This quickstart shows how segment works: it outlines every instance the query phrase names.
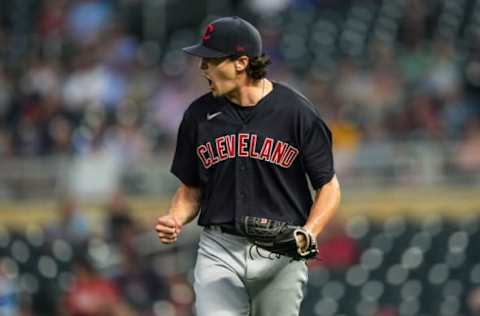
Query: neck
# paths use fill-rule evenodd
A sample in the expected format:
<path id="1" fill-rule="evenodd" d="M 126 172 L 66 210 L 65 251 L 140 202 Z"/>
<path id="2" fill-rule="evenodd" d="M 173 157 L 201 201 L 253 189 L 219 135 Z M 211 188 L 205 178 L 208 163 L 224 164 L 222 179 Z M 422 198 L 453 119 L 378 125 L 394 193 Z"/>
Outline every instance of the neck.
<path id="1" fill-rule="evenodd" d="M 255 106 L 264 96 L 270 92 L 271 88 L 271 84 L 266 78 L 258 80 L 245 79 L 236 89 L 226 95 L 226 98 L 230 101 L 236 104 L 243 106 Z"/>

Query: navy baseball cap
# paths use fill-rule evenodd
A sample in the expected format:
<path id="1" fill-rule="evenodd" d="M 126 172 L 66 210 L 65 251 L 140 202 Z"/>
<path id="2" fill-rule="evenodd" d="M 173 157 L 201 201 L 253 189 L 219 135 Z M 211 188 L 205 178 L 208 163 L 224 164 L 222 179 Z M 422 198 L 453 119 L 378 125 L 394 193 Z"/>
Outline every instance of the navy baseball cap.
<path id="1" fill-rule="evenodd" d="M 188 47 L 183 48 L 183 51 L 194 56 L 208 58 L 216 58 L 245 55 L 251 57 L 256 57 L 262 55 L 262 41 L 259 31 L 251 24 L 245 20 L 236 16 L 231 17 L 225 17 L 212 21 L 206 28 L 201 43 Z"/>

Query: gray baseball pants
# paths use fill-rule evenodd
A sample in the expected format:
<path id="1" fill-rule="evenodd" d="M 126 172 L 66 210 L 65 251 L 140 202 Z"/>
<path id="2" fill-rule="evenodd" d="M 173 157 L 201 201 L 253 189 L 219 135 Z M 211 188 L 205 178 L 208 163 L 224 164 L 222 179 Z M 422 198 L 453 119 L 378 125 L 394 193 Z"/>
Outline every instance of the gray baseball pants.
<path id="1" fill-rule="evenodd" d="M 214 228 L 205 228 L 201 234 L 194 276 L 194 289 L 196 297 L 195 307 L 197 316 L 298 316 L 305 286 L 308 278 L 307 267 L 304 261 L 293 261 L 288 257 L 280 256 L 254 246 L 243 237 L 224 233 Z"/>

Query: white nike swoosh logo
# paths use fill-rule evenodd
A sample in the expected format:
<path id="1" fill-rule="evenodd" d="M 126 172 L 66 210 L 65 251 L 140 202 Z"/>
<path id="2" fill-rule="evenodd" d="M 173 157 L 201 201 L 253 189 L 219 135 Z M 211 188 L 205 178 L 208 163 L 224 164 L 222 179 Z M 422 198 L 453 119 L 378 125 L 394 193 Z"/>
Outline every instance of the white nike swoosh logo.
<path id="1" fill-rule="evenodd" d="M 210 120 L 223 113 L 221 112 L 216 112 L 212 114 L 208 113 L 207 114 L 207 120 Z"/>

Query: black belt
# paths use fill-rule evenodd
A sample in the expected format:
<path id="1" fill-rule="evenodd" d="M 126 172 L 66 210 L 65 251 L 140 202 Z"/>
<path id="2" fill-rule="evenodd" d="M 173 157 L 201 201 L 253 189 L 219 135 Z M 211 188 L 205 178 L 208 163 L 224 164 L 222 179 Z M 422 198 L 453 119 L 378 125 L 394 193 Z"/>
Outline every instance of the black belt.
<path id="1" fill-rule="evenodd" d="M 215 230 L 220 231 L 223 233 L 225 233 L 238 236 L 244 236 L 234 227 L 236 226 L 225 224 L 218 224 L 214 225 L 208 225 L 205 227 Z"/>

